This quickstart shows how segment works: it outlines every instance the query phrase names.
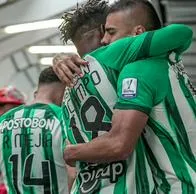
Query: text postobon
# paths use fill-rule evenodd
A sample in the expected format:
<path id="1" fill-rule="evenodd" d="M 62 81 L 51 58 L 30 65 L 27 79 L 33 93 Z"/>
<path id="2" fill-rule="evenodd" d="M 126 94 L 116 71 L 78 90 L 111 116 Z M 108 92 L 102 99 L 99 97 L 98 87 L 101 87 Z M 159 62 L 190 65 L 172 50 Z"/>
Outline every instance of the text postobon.
<path id="1" fill-rule="evenodd" d="M 17 118 L 7 121 L 8 120 L 3 121 L 0 125 L 0 129 L 1 133 L 6 129 L 7 130 L 11 130 L 21 128 L 33 128 L 31 129 L 38 128 L 44 128 L 48 130 L 51 130 L 53 128 L 55 121 L 55 119 L 49 119 L 41 118 L 43 119 L 37 118 Z"/>

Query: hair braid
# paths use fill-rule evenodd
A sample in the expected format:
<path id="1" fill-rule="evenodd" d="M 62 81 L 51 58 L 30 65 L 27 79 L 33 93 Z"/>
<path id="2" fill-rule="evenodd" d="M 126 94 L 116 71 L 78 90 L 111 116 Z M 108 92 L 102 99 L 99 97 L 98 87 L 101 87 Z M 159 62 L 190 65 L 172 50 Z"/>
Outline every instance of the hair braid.
<path id="1" fill-rule="evenodd" d="M 72 40 L 75 36 L 77 30 L 82 26 L 86 25 L 85 31 L 86 29 L 86 31 L 100 25 L 101 24 L 105 23 L 106 15 L 107 17 L 108 6 L 108 2 L 104 0 L 89 0 L 87 3 L 80 6 L 77 3 L 76 9 L 72 10 L 69 12 L 65 12 L 62 18 L 64 20 L 60 26 L 59 27 L 61 33 L 61 37 L 64 43 L 71 39 Z"/>

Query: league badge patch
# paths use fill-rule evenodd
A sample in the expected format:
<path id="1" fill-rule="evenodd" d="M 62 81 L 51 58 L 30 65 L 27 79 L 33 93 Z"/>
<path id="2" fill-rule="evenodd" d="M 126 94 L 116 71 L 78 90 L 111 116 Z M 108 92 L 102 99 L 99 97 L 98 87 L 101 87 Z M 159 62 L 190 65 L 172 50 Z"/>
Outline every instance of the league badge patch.
<path id="1" fill-rule="evenodd" d="M 137 79 L 135 78 L 127 78 L 123 80 L 122 85 L 122 97 L 127 98 L 132 98 L 136 97 L 137 93 Z"/>

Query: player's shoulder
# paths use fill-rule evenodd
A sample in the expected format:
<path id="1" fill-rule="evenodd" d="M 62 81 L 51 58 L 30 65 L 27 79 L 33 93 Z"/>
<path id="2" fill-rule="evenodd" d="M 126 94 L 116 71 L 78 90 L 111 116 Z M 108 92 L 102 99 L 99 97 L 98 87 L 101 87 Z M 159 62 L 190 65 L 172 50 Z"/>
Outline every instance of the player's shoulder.
<path id="1" fill-rule="evenodd" d="M 48 104 L 49 109 L 50 108 L 49 112 L 50 112 L 56 117 L 59 119 L 61 119 L 62 115 L 62 109 L 63 111 L 62 107 L 55 104 Z"/>
<path id="2" fill-rule="evenodd" d="M 152 75 L 157 77 L 160 75 L 167 75 L 168 73 L 168 68 L 169 68 L 168 64 L 168 60 L 165 58 L 149 58 L 147 59 L 141 60 L 131 63 L 127 64 L 123 69 L 121 72 L 121 74 L 126 73 L 135 74 L 139 76 L 146 76 L 150 78 Z"/>
<path id="3" fill-rule="evenodd" d="M 5 118 L 10 118 L 11 117 L 17 112 L 23 109 L 24 109 L 24 105 L 20 105 L 20 106 L 13 108 L 2 115 L 0 117 L 0 122 L 3 120 L 7 119 Z"/>
<path id="4" fill-rule="evenodd" d="M 62 107 L 55 104 L 48 104 L 48 106 L 52 111 L 57 112 L 61 112 L 62 111 Z"/>
<path id="5" fill-rule="evenodd" d="M 52 118 L 50 117 L 55 117 L 60 118 L 61 116 L 62 108 L 59 106 L 55 104 L 49 103 L 50 104 L 40 103 L 34 103 L 36 104 L 31 104 L 27 106 L 24 107 L 24 109 L 26 112 L 30 112 L 34 111 L 33 117 L 34 116 L 39 115 L 44 113 L 45 117 Z"/>
<path id="6" fill-rule="evenodd" d="M 57 111 L 61 110 L 61 107 L 55 104 L 51 103 L 47 104 L 43 103 L 36 103 L 28 105 L 27 106 L 26 104 L 25 109 L 33 109 L 31 110 L 35 109 L 42 110 L 42 109 L 46 111 L 51 111 L 51 110 L 56 112 Z"/>

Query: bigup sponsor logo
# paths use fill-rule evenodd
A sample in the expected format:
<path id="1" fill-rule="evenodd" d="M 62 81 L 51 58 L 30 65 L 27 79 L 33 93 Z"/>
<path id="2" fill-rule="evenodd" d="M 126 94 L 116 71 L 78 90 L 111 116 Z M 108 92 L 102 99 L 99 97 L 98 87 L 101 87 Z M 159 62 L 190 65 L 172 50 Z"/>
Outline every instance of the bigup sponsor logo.
<path id="1" fill-rule="evenodd" d="M 88 194 L 93 193 L 99 188 L 102 179 L 109 179 L 107 180 L 111 183 L 115 183 L 118 181 L 119 177 L 123 175 L 125 171 L 125 162 L 122 161 L 120 162 L 111 163 L 107 165 L 92 165 L 87 167 L 79 173 L 80 187 L 80 193 L 83 194 Z"/>

